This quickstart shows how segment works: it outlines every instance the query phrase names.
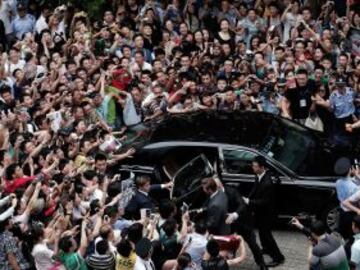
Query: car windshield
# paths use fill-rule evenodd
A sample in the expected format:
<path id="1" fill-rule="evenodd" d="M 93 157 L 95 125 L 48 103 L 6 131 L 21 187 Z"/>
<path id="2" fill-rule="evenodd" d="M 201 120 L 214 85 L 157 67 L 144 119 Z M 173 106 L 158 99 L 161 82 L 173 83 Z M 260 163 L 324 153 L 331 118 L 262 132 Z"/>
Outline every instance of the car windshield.
<path id="1" fill-rule="evenodd" d="M 309 164 L 313 159 L 313 154 L 315 150 L 316 143 L 313 137 L 308 130 L 288 120 L 280 119 L 279 122 L 275 120 L 269 135 L 265 140 L 263 145 L 261 151 L 278 161 L 294 172 L 301 175 L 308 175 Z"/>

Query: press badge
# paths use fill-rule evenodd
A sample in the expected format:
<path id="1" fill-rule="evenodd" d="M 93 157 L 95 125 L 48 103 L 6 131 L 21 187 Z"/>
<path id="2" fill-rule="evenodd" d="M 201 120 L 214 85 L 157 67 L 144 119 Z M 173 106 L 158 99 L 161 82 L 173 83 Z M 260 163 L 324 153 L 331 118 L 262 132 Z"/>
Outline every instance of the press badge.
<path id="1" fill-rule="evenodd" d="M 307 103 L 306 104 L 306 99 L 301 99 L 300 102 L 300 107 L 306 107 Z"/>

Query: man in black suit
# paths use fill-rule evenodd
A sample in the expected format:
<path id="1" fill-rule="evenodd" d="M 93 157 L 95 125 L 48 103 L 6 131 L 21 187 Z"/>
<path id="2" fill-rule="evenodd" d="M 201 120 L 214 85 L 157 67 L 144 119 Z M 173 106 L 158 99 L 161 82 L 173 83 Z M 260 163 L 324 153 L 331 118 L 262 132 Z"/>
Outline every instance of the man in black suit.
<path id="1" fill-rule="evenodd" d="M 269 254 L 272 258 L 272 262 L 266 265 L 270 267 L 274 267 L 284 262 L 285 258 L 279 249 L 271 231 L 272 226 L 276 218 L 274 202 L 275 202 L 275 187 L 271 177 L 271 173 L 266 169 L 266 159 L 261 156 L 257 156 L 252 163 L 252 168 L 256 176 L 254 186 L 250 193 L 248 198 L 244 198 L 245 203 L 249 206 L 250 210 L 253 211 L 256 224 L 258 228 L 260 241 L 263 248 L 263 253 Z"/>
<path id="2" fill-rule="evenodd" d="M 209 233 L 215 235 L 229 235 L 231 232 L 230 226 L 227 224 L 225 222 L 227 216 L 228 208 L 228 200 L 226 195 L 223 190 L 219 189 L 214 179 L 210 178 L 206 178 L 202 180 L 202 186 L 203 190 L 210 198 L 205 202 L 204 206 L 205 212 L 205 220 Z"/>
<path id="3" fill-rule="evenodd" d="M 253 225 L 251 221 L 251 214 L 243 198 L 235 188 L 229 186 L 225 186 L 224 189 L 229 201 L 228 209 L 229 213 L 226 220 L 226 224 L 232 224 L 232 229 L 237 233 L 242 236 L 247 243 L 250 249 L 253 254 L 255 262 L 259 266 L 259 270 L 266 270 L 267 268 L 264 261 L 263 255 L 261 249 L 257 243 L 256 239 L 256 235 L 254 231 Z"/>
<path id="4" fill-rule="evenodd" d="M 155 184 L 151 185 L 149 176 L 144 175 L 136 178 L 135 183 L 137 187 L 135 194 L 131 199 L 126 208 L 126 213 L 135 219 L 140 219 L 140 209 L 145 209 L 143 208 L 149 209 L 153 212 L 155 206 L 149 194 L 150 191 L 158 189 L 171 189 L 173 185 L 173 181 L 165 184 Z"/>

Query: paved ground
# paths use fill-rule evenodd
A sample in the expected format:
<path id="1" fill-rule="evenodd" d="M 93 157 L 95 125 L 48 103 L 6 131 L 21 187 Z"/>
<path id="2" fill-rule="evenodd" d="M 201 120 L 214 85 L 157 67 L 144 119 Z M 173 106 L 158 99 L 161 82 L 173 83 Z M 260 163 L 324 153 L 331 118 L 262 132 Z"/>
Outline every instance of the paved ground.
<path id="1" fill-rule="evenodd" d="M 278 244 L 286 259 L 284 264 L 280 266 L 275 268 L 270 268 L 276 270 L 307 270 L 308 268 L 307 262 L 308 248 L 308 243 L 307 238 L 303 235 L 297 232 L 293 231 L 287 231 L 284 230 L 280 231 L 275 231 L 274 236 Z M 253 259 L 251 251 L 247 247 L 247 259 L 243 263 L 237 270 L 248 270 L 257 269 L 256 265 Z M 265 260 L 270 262 L 270 258 L 266 256 Z"/>

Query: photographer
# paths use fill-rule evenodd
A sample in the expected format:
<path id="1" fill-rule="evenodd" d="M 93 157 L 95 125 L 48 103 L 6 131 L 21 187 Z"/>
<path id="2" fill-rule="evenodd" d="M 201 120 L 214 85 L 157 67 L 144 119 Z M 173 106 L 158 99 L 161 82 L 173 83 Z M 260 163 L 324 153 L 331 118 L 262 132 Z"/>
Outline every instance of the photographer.
<path id="1" fill-rule="evenodd" d="M 144 115 L 145 115 L 144 121 L 154 120 L 158 120 L 162 118 L 166 110 L 167 100 L 167 93 L 164 93 L 164 91 L 162 87 L 158 85 L 153 86 L 153 87 L 151 95 L 148 96 L 146 100 L 143 101 L 142 106 L 145 111 Z"/>
<path id="2" fill-rule="evenodd" d="M 320 221 L 313 221 L 309 229 L 302 225 L 296 217 L 291 220 L 291 224 L 301 230 L 309 239 L 310 243 L 308 259 L 309 264 L 311 269 L 349 269 L 346 254 L 340 238 L 334 235 L 326 233 L 326 226 Z"/>

